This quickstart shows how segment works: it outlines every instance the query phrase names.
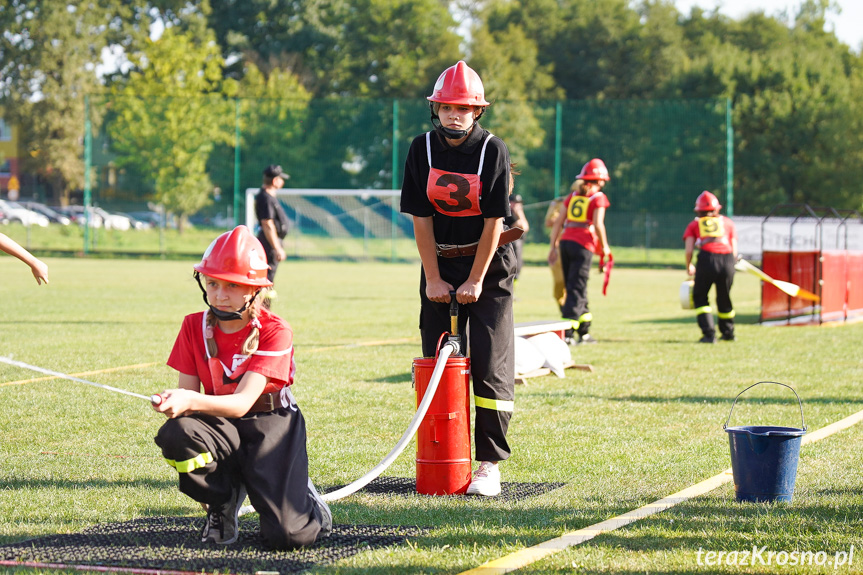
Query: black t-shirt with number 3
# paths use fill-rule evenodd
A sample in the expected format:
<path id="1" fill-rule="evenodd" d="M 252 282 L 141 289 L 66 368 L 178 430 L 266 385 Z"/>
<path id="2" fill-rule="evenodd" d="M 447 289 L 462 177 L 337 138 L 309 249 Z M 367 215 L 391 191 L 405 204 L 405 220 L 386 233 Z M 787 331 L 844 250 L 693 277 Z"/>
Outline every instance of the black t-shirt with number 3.
<path id="1" fill-rule="evenodd" d="M 503 141 L 496 137 L 491 137 L 486 145 L 482 171 L 480 176 L 481 190 L 479 201 L 480 215 L 458 216 L 462 206 L 467 200 L 464 196 L 464 188 L 457 181 L 457 175 L 451 185 L 450 202 L 437 202 L 438 210 L 428 197 L 427 188 L 430 171 L 426 143 L 426 134 L 421 134 L 414 139 L 408 152 L 402 188 L 400 208 L 401 212 L 420 217 L 433 217 L 435 241 L 440 244 L 467 244 L 479 241 L 483 228 L 485 218 L 504 218 L 510 216 L 509 191 L 509 153 Z M 431 164 L 436 170 L 456 174 L 475 175 L 479 170 L 479 164 L 484 142 L 490 133 L 478 125 L 459 147 L 452 148 L 434 131 L 428 139 L 431 145 Z"/>

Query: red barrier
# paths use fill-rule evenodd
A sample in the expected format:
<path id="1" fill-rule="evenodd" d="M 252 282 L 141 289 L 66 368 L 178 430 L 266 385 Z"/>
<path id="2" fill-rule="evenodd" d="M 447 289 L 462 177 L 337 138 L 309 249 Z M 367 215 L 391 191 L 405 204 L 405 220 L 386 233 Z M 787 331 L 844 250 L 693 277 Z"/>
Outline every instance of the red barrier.
<path id="1" fill-rule="evenodd" d="M 772 278 L 792 283 L 819 295 L 821 300 L 818 304 L 799 298 L 793 298 L 766 282 L 762 282 L 762 305 L 760 321 L 765 322 L 787 321 L 787 323 L 819 323 L 863 319 L 863 251 L 841 250 L 823 250 L 799 252 L 777 252 L 765 251 L 762 255 L 762 270 Z"/>
<path id="2" fill-rule="evenodd" d="M 847 299 L 846 319 L 851 320 L 858 320 L 863 318 L 863 251 L 849 251 L 847 259 Z"/>

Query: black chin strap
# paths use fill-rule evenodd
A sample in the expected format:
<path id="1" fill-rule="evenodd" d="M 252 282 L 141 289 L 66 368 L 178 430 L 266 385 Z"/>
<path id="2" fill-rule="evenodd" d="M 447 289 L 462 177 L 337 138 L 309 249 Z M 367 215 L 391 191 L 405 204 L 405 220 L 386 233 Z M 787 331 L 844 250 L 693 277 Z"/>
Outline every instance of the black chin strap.
<path id="1" fill-rule="evenodd" d="M 204 302 L 208 307 L 211 313 L 220 321 L 230 321 L 243 319 L 242 313 L 246 311 L 254 300 L 256 299 L 261 290 L 259 289 L 246 303 L 240 310 L 228 312 L 220 310 L 214 307 L 209 303 L 205 289 L 200 280 L 200 273 L 196 271 L 194 276 L 202 292 Z"/>
<path id="2" fill-rule="evenodd" d="M 456 140 L 466 137 L 477 123 L 484 112 L 484 110 L 475 118 L 473 123 L 469 129 L 465 130 L 457 130 L 445 127 L 442 126 L 439 116 L 434 110 L 434 103 L 430 101 L 431 122 L 437 132 L 446 138 Z"/>

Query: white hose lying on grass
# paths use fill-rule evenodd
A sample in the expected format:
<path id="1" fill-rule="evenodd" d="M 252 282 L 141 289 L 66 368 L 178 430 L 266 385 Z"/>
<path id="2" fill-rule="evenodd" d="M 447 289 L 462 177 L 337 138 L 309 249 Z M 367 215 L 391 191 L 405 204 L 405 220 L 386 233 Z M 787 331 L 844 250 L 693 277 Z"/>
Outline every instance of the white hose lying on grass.
<path id="1" fill-rule="evenodd" d="M 458 343 L 454 341 L 448 341 L 440 349 L 428 386 L 421 402 L 407 429 L 392 450 L 373 468 L 363 476 L 351 483 L 334 491 L 320 495 L 325 502 L 336 501 L 352 494 L 364 487 L 383 473 L 402 452 L 416 433 L 422 420 L 423 419 L 434 396 L 449 357 L 459 351 Z M 240 508 L 239 515 L 244 515 L 255 511 L 252 506 L 248 505 Z"/>

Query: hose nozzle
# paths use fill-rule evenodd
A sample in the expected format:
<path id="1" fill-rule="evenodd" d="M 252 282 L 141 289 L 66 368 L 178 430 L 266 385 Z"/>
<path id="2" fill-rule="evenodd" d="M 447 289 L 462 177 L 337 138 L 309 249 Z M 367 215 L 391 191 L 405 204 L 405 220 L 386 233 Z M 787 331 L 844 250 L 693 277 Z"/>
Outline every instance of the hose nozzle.
<path id="1" fill-rule="evenodd" d="M 458 335 L 458 303 L 456 299 L 456 291 L 450 291 L 450 309 L 451 329 L 450 333 L 452 338 L 456 338 Z"/>

